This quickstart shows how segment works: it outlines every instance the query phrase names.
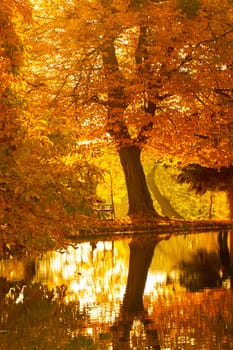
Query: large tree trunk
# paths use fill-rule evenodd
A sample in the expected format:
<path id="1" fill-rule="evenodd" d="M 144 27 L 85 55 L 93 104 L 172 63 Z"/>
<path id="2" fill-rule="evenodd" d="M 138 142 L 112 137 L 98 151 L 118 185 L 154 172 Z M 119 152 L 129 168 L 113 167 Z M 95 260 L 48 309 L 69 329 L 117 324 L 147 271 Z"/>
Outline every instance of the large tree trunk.
<path id="1" fill-rule="evenodd" d="M 145 122 L 139 131 L 136 139 L 132 139 L 130 134 L 125 116 L 125 112 L 127 107 L 130 103 L 125 92 L 128 82 L 121 70 L 119 64 L 116 51 L 115 42 L 118 35 L 117 29 L 115 33 L 113 30 L 112 36 L 107 37 L 103 47 L 102 56 L 106 79 L 108 82 L 108 120 L 107 125 L 108 131 L 114 140 L 119 149 L 119 154 L 125 177 L 128 194 L 129 209 L 128 214 L 140 213 L 149 214 L 153 214 L 159 217 L 154 208 L 152 199 L 146 183 L 146 179 L 140 158 L 141 150 L 139 145 L 143 146 L 147 140 L 147 133 L 153 128 L 153 120 L 156 108 L 155 104 L 150 98 L 144 101 Z M 147 27 L 141 27 L 137 47 L 135 51 L 135 61 L 138 67 L 138 73 L 142 78 L 141 83 L 145 80 L 144 74 L 141 66 L 144 65 L 150 76 L 150 64 L 145 65 L 148 58 L 147 41 Z"/>
<path id="2" fill-rule="evenodd" d="M 129 208 L 128 214 L 140 213 L 151 214 L 159 216 L 156 212 L 153 206 L 153 202 L 150 193 L 148 189 L 144 172 L 141 162 L 140 157 L 141 151 L 138 146 L 132 145 L 133 146 L 124 147 L 119 150 L 119 154 L 125 177 L 128 194 Z"/>
<path id="3" fill-rule="evenodd" d="M 150 240 L 141 239 L 143 240 L 134 239 L 129 243 L 130 251 L 130 256 L 128 276 L 127 282 L 126 289 L 123 301 L 123 310 L 126 312 L 139 312 L 144 311 L 143 298 L 144 291 L 147 278 L 148 270 L 150 266 L 153 256 L 155 247 L 159 240 Z"/>

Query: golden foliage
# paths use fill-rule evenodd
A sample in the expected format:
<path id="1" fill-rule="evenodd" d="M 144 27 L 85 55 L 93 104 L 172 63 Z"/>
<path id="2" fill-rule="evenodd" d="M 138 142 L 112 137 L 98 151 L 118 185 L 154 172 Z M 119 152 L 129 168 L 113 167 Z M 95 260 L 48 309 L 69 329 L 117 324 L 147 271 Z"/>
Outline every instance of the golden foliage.
<path id="1" fill-rule="evenodd" d="M 146 142 L 151 146 L 149 151 L 161 156 L 165 155 L 178 156 L 185 164 L 190 161 L 218 167 L 232 164 L 232 80 L 232 25 L 233 10 L 230 2 L 226 0 L 212 3 L 206 0 L 192 2 L 184 1 L 170 2 L 84 1 L 64 3 L 53 2 L 53 8 L 46 0 L 33 7 L 37 26 L 32 28 L 31 37 L 34 55 L 31 68 L 34 74 L 29 77 L 35 89 L 34 94 L 48 106 L 54 115 L 58 113 L 73 118 L 73 122 L 88 139 L 102 137 L 107 130 L 117 142 L 128 144 Z"/>
<path id="2" fill-rule="evenodd" d="M 233 99 L 232 90 L 233 9 L 230 1 L 226 0 L 211 2 L 207 0 L 189 2 L 182 0 L 172 2 L 104 0 L 75 0 L 66 2 L 42 0 L 32 2 L 32 9 L 27 1 L 3 0 L 0 6 L 0 73 L 1 77 L 0 98 L 0 148 L 1 166 L 0 170 L 1 196 L 0 216 L 4 235 L 8 231 L 17 236 L 21 234 L 21 242 L 27 240 L 31 232 L 41 232 L 41 236 L 52 233 L 58 234 L 70 229 L 78 214 L 88 211 L 95 196 L 99 172 L 89 156 L 88 163 L 84 156 L 89 153 L 80 146 L 84 140 L 106 139 L 106 133 L 117 148 L 133 145 L 142 148 L 153 157 L 175 157 L 185 163 L 197 163 L 218 168 L 232 164 Z"/>

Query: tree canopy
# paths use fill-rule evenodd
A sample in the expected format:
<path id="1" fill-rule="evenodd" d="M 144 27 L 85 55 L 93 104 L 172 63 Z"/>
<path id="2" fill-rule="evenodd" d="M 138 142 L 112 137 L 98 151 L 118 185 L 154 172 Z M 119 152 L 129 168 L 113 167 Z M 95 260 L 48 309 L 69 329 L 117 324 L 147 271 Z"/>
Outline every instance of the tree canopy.
<path id="1" fill-rule="evenodd" d="M 46 104 L 53 114 L 68 115 L 77 126 L 82 126 L 82 131 L 87 139 L 103 137 L 109 133 L 119 149 L 126 145 L 151 146 L 158 157 L 170 155 L 178 157 L 184 162 L 196 161 L 216 167 L 229 166 L 232 162 L 232 67 L 232 38 L 233 34 L 232 21 L 233 11 L 231 1 L 175 1 L 122 1 L 118 0 L 106 1 L 97 0 L 89 1 L 53 2 L 53 6 L 46 0 L 34 7 L 34 15 L 38 26 L 32 30 L 34 52 L 33 65 L 35 93 L 45 97 Z"/>
<path id="2" fill-rule="evenodd" d="M 0 4 L 1 56 L 0 119 L 1 123 L 0 146 L 1 168 L 1 229 L 19 238 L 22 243 L 34 232 L 40 232 L 43 237 L 60 235 L 64 230 L 69 230 L 80 215 L 92 213 L 92 204 L 96 199 L 96 186 L 100 178 L 100 174 L 95 156 L 88 151 L 88 144 L 103 143 L 118 154 L 124 173 L 128 192 L 129 214 L 142 212 L 157 215 L 147 185 L 141 158 L 142 152 L 155 159 L 176 159 L 182 166 L 191 163 L 217 169 L 230 167 L 233 162 L 232 146 L 233 124 L 232 110 L 233 102 L 232 70 L 233 30 L 233 9 L 231 0 L 219 0 L 212 2 L 208 0 L 161 0 L 74 0 L 61 2 L 57 0 L 4 1 Z"/>
<path id="3" fill-rule="evenodd" d="M 233 34 L 232 19 L 233 13 L 232 4 L 229 0 L 210 2 L 206 0 L 148 1 L 95 0 L 89 1 L 52 2 L 44 0 L 34 6 L 34 16 L 36 25 L 32 26 L 30 36 L 33 47 L 28 79 L 31 86 L 31 94 L 37 113 L 42 113 L 37 101 L 43 101 L 43 111 L 47 109 L 47 119 L 57 119 L 58 115 L 78 131 L 77 138 L 92 140 L 108 138 L 119 154 L 127 185 L 129 204 L 129 213 L 140 212 L 153 212 L 153 206 L 141 166 L 140 159 L 142 150 L 158 158 L 177 157 L 184 165 L 191 162 L 215 168 L 226 167 L 232 165 L 232 54 L 232 38 Z"/>

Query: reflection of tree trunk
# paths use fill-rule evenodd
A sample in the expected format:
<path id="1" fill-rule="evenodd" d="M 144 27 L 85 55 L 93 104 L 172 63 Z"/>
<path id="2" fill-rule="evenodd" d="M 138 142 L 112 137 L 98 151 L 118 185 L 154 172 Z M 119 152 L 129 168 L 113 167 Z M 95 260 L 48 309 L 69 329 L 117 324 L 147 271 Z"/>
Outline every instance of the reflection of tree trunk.
<path id="1" fill-rule="evenodd" d="M 228 189 L 228 199 L 230 215 L 230 220 L 233 220 L 233 187 L 232 187 Z M 233 266 L 233 230 L 230 230 L 229 233 L 229 244 L 230 252 L 231 262 L 231 266 Z"/>
<path id="2" fill-rule="evenodd" d="M 129 245 L 130 249 L 130 256 L 128 276 L 125 294 L 123 300 L 122 311 L 120 314 L 118 319 L 112 328 L 113 336 L 113 350 L 124 350 L 131 348 L 130 343 L 130 334 L 135 317 L 135 313 L 141 320 L 145 333 L 145 337 L 143 340 L 144 346 L 146 343 L 148 349 L 160 349 L 158 342 L 158 335 L 155 326 L 151 320 L 149 323 L 144 311 L 143 296 L 149 267 L 154 254 L 154 249 L 156 245 L 160 240 L 155 239 L 151 240 L 133 238 Z"/>
<path id="3" fill-rule="evenodd" d="M 144 310 L 143 301 L 143 295 L 147 277 L 148 270 L 154 253 L 154 249 L 158 241 L 154 240 L 149 241 L 144 239 L 133 239 L 130 243 L 130 256 L 128 276 L 126 290 L 123 301 L 123 310 L 126 312 L 136 312 Z"/>
<path id="4" fill-rule="evenodd" d="M 112 345 L 114 350 L 128 350 L 132 348 L 134 349 L 137 343 L 137 349 L 141 348 L 143 343 L 143 349 L 151 349 L 160 350 L 161 348 L 159 344 L 158 334 L 156 329 L 156 325 L 153 324 L 151 319 L 148 323 L 148 319 L 141 314 L 142 315 L 138 315 L 141 321 L 141 325 L 143 329 L 143 338 L 139 336 L 139 339 L 135 339 L 135 334 L 133 334 L 130 340 L 130 333 L 132 330 L 133 322 L 135 318 L 133 315 L 127 319 L 121 321 L 116 325 L 112 327 L 113 337 Z"/>
<path id="5" fill-rule="evenodd" d="M 233 231 L 232 229 L 228 231 L 229 233 L 229 246 L 230 258 L 232 270 L 231 273 L 231 289 L 233 289 Z"/>
<path id="6" fill-rule="evenodd" d="M 167 217 L 170 218 L 175 218 L 182 219 L 182 216 L 173 208 L 168 199 L 161 194 L 155 182 L 155 176 L 156 170 L 158 165 L 156 163 L 152 168 L 150 173 L 148 174 L 147 179 L 148 185 L 155 198 L 161 207 L 162 215 Z"/>
<path id="7" fill-rule="evenodd" d="M 25 274 L 24 278 L 26 283 L 32 283 L 34 277 L 36 273 L 35 258 L 28 258 L 26 259 L 25 260 Z"/>
<path id="8" fill-rule="evenodd" d="M 230 220 L 233 220 L 233 187 L 229 187 L 231 188 L 228 188 L 228 194 L 227 192 L 228 196 L 229 209 L 230 213 Z"/>
<path id="9" fill-rule="evenodd" d="M 220 262 L 221 266 L 222 273 L 223 275 L 223 279 L 227 277 L 231 274 L 231 262 L 230 253 L 228 247 L 228 231 L 226 230 L 222 231 L 220 231 L 218 235 L 219 253 Z"/>
<path id="10" fill-rule="evenodd" d="M 143 168 L 141 163 L 140 156 L 141 152 L 139 147 L 135 146 L 128 146 L 130 147 L 125 147 L 119 150 L 120 159 L 124 171 L 126 182 L 128 194 L 129 206 L 129 214 L 140 212 L 145 213 L 152 213 L 154 216 L 156 213 L 153 206 L 153 202 L 148 189 Z"/>

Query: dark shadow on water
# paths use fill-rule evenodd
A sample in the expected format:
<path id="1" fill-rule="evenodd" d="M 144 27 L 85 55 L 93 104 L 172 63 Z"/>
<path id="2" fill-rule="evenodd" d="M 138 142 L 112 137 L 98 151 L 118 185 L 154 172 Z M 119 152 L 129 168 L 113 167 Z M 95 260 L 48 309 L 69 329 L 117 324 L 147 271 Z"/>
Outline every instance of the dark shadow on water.
<path id="1" fill-rule="evenodd" d="M 188 261 L 184 260 L 180 261 L 179 267 L 181 271 L 180 278 L 180 284 L 185 286 L 189 291 L 195 292 L 207 288 L 222 287 L 225 280 L 229 278 L 231 282 L 232 278 L 232 272 L 230 254 L 228 246 L 228 231 L 220 231 L 217 238 L 218 244 L 218 252 L 212 251 L 208 251 L 204 248 L 199 249 L 193 253 L 191 257 Z"/>
<path id="2" fill-rule="evenodd" d="M 218 287 L 221 283 L 221 279 L 219 275 L 219 269 L 220 267 L 218 254 L 215 252 L 209 252 L 205 249 L 200 249 L 192 255 L 189 261 L 182 260 L 179 265 L 181 271 L 180 278 L 180 284 L 184 285 L 187 289 L 193 292 L 209 287 L 209 288 Z"/>

